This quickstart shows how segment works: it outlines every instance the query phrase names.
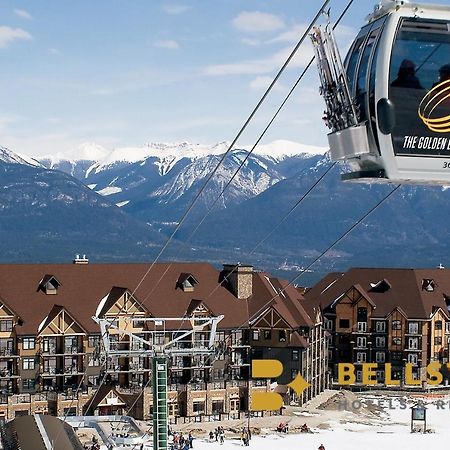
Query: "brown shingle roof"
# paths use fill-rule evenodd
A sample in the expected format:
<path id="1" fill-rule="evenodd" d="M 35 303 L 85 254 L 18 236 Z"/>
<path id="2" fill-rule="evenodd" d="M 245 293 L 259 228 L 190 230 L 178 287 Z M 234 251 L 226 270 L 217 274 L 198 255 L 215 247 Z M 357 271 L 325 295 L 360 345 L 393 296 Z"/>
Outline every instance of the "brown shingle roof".
<path id="1" fill-rule="evenodd" d="M 433 312 L 433 307 L 437 306 L 446 311 L 445 295 L 450 295 L 450 270 L 444 269 L 401 269 L 379 268 L 354 268 L 343 274 L 330 274 L 305 294 L 305 304 L 309 306 L 320 304 L 323 309 L 329 307 L 336 299 L 353 286 L 359 286 L 365 292 L 367 297 L 376 307 L 374 313 L 375 317 L 387 317 L 395 307 L 399 306 L 408 318 L 423 319 L 428 319 Z M 435 286 L 433 292 L 423 289 L 423 279 L 433 279 Z M 381 281 L 386 289 L 374 289 Z"/>
<path id="2" fill-rule="evenodd" d="M 192 300 L 200 300 L 213 314 L 224 314 L 224 319 L 219 323 L 219 328 L 236 328 L 248 325 L 249 317 L 266 308 L 274 293 L 273 286 L 285 286 L 286 282 L 271 278 L 267 274 L 253 273 L 253 295 L 247 300 L 237 299 L 226 286 L 217 286 L 221 277 L 220 272 L 208 263 L 160 263 L 155 265 L 139 286 L 142 277 L 148 272 L 149 264 L 22 264 L 12 265 L 0 264 L 0 296 L 23 319 L 23 325 L 16 327 L 18 335 L 36 335 L 41 322 L 53 309 L 57 305 L 66 309 L 79 325 L 89 333 L 99 333 L 98 326 L 92 319 L 101 300 L 107 297 L 106 304 L 111 305 L 127 290 L 155 317 L 183 317 L 193 306 Z M 310 321 L 304 309 L 298 304 L 301 296 L 295 288 L 288 287 L 284 297 L 280 296 L 271 302 L 293 327 L 307 325 Z M 42 279 L 49 274 L 56 278 L 60 284 L 56 295 L 47 295 L 41 290 L 36 289 Z M 194 293 L 175 288 L 182 274 L 188 274 L 198 280 Z"/>

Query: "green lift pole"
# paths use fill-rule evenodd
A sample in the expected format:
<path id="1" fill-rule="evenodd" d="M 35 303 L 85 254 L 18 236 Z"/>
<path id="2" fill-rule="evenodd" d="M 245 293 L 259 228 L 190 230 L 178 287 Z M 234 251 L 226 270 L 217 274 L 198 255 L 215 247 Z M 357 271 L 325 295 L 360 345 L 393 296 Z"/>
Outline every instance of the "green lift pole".
<path id="1" fill-rule="evenodd" d="M 167 398 L 167 358 L 159 356 L 155 356 L 152 363 L 153 407 L 153 450 L 168 450 L 168 421 Z"/>

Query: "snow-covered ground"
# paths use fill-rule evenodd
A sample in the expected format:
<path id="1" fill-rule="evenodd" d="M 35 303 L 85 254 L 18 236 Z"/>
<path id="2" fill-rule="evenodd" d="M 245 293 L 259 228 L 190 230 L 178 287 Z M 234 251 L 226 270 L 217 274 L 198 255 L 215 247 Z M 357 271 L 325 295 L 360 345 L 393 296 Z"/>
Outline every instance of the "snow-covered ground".
<path id="1" fill-rule="evenodd" d="M 317 413 L 304 411 L 304 421 L 308 423 L 313 417 L 315 425 L 320 416 L 323 420 L 318 427 L 313 427 L 313 434 L 290 434 L 286 435 L 274 433 L 263 436 L 253 436 L 249 446 L 262 450 L 288 449 L 315 450 L 323 443 L 326 450 L 367 450 L 392 449 L 437 448 L 445 445 L 450 439 L 450 396 L 442 399 L 441 410 L 434 404 L 428 404 L 427 415 L 427 428 L 432 430 L 431 434 L 411 433 L 410 428 L 411 411 L 410 406 L 417 400 L 409 399 L 405 409 L 401 409 L 402 405 L 399 399 L 394 399 L 391 406 L 396 409 L 388 409 L 387 401 L 379 416 L 371 418 L 369 416 L 337 411 L 324 411 Z M 220 450 L 235 450 L 237 446 L 243 446 L 238 439 L 228 439 L 223 445 L 200 438 L 196 440 L 195 445 L 196 450 L 211 450 L 216 447 Z M 380 398 L 387 397 L 367 397 L 377 404 Z M 284 417 L 285 422 L 289 422 L 289 417 Z"/>

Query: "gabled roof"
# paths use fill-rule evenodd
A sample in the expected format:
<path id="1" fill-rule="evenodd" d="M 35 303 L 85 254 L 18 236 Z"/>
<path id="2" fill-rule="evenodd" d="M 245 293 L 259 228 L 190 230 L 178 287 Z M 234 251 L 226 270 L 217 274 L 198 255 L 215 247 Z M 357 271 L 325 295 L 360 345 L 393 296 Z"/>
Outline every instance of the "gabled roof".
<path id="1" fill-rule="evenodd" d="M 41 280 L 40 281 L 38 287 L 38 289 L 43 289 L 49 282 L 56 288 L 60 286 L 61 286 L 61 284 L 59 280 L 53 275 L 49 274 L 45 274 Z"/>
<path id="2" fill-rule="evenodd" d="M 342 274 L 329 274 L 315 286 L 305 293 L 305 304 L 320 305 L 324 310 L 341 295 L 353 286 L 359 285 L 376 307 L 376 317 L 387 317 L 395 307 L 399 307 L 404 313 L 407 318 L 416 319 L 425 319 L 429 318 L 434 306 L 440 306 L 446 313 L 445 295 L 450 296 L 450 269 L 401 269 L 379 268 L 354 268 Z M 433 279 L 435 284 L 433 291 L 423 289 L 423 279 Z M 377 290 L 377 286 L 384 288 Z"/>
<path id="3" fill-rule="evenodd" d="M 181 286 L 182 285 L 187 281 L 189 281 L 189 283 L 193 285 L 198 284 L 198 280 L 195 277 L 195 276 L 190 273 L 181 273 L 177 281 L 177 286 Z"/>
<path id="4" fill-rule="evenodd" d="M 79 324 L 73 316 L 66 308 L 61 305 L 59 305 L 55 304 L 47 316 L 41 323 L 39 326 L 37 331 L 40 333 L 47 328 L 56 317 L 63 311 L 70 317 L 72 321 L 76 323 L 81 329 L 85 333 L 87 332 L 86 331 L 81 324 Z"/>

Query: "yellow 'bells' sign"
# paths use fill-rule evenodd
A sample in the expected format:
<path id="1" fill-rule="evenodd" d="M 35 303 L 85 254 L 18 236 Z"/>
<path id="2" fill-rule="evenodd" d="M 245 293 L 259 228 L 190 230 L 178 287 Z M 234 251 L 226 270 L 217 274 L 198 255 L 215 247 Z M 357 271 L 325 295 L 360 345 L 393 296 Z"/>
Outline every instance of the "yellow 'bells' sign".
<path id="1" fill-rule="evenodd" d="M 431 385 L 437 385 L 442 384 L 443 376 L 441 372 L 442 364 L 438 362 L 431 362 L 426 368 L 426 378 L 414 378 L 413 371 L 413 364 L 407 363 L 404 368 L 404 384 L 409 385 L 420 385 L 424 381 Z M 344 386 L 356 383 L 356 374 L 355 365 L 351 363 L 338 363 L 338 384 Z M 361 383 L 365 385 L 375 385 L 379 383 L 377 380 L 377 370 L 381 370 L 383 367 L 380 363 L 362 363 L 362 378 Z M 384 364 L 384 374 L 385 372 L 384 384 L 389 385 L 400 385 L 400 380 L 396 379 L 392 379 L 392 367 L 389 362 Z M 450 363 L 448 363 L 446 368 L 450 369 Z"/>

